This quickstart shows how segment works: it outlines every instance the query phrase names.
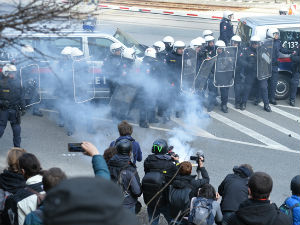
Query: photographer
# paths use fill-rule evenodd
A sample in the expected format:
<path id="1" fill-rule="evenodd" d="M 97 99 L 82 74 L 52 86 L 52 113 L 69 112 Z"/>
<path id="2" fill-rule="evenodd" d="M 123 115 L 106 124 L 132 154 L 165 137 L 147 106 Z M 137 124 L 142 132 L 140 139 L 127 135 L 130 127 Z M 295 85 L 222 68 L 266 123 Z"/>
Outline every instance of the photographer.
<path id="1" fill-rule="evenodd" d="M 173 219 L 177 218 L 177 222 L 178 221 L 182 220 L 180 224 L 186 224 L 187 222 L 183 217 L 185 217 L 189 211 L 190 201 L 192 198 L 197 196 L 198 190 L 200 188 L 204 185 L 209 183 L 209 176 L 204 166 L 204 157 L 202 153 L 202 156 L 196 156 L 198 165 L 197 170 L 197 174 L 201 174 L 201 180 L 199 175 L 197 179 L 196 178 L 197 175 L 191 175 L 192 171 L 192 164 L 187 161 L 181 163 L 180 165 L 179 172 L 172 184 L 170 188 L 169 199 L 171 207 L 171 215 Z M 178 218 L 179 212 L 180 214 Z"/>

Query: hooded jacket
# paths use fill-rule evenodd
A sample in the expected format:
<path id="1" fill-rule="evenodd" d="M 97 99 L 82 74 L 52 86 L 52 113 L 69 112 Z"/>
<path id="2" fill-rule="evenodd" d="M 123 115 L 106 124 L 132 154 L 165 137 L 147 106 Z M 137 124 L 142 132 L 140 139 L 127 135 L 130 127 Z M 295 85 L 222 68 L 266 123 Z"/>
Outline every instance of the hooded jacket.
<path id="1" fill-rule="evenodd" d="M 242 202 L 248 199 L 248 181 L 249 173 L 248 173 L 242 169 L 247 169 L 243 167 L 235 167 L 234 169 L 233 167 L 234 174 L 228 174 L 219 186 L 218 189 L 219 194 L 222 196 L 221 206 L 222 212 L 233 212 L 237 211 L 239 207 Z"/>
<path id="2" fill-rule="evenodd" d="M 25 186 L 25 179 L 22 174 L 17 173 L 9 170 L 4 170 L 2 174 L 0 174 L 0 188 L 13 194 L 17 192 L 17 191 Z"/>
<path id="3" fill-rule="evenodd" d="M 271 204 L 269 200 L 256 200 L 248 199 L 241 204 L 237 212 L 229 218 L 228 225 L 292 225 L 292 222 L 290 218 L 282 213 L 281 213 L 275 203 Z"/>

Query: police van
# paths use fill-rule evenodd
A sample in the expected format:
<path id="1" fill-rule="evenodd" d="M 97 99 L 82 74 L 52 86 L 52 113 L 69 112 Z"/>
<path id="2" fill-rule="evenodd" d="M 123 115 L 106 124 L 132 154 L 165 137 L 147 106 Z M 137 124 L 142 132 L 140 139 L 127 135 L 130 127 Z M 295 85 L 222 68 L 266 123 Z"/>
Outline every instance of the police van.
<path id="1" fill-rule="evenodd" d="M 134 48 L 136 51 L 137 58 L 143 57 L 146 46 L 141 44 L 125 33 L 118 28 L 109 25 L 98 25 L 91 31 L 84 30 L 82 24 L 72 24 L 68 28 L 60 30 L 58 33 L 35 33 L 17 34 L 14 32 L 10 33 L 6 32 L 6 36 L 11 37 L 18 36 L 18 46 L 11 46 L 5 49 L 0 50 L 0 67 L 2 68 L 3 65 L 10 62 L 20 54 L 20 44 L 25 45 L 31 45 L 38 53 L 38 62 L 41 82 L 41 91 L 42 99 L 54 99 L 57 97 L 54 92 L 49 86 L 49 80 L 55 78 L 55 71 L 53 71 L 52 65 L 58 64 L 58 61 L 61 57 L 61 50 L 67 46 L 76 47 L 83 51 L 84 56 L 87 60 L 89 67 L 89 72 L 95 74 L 95 99 L 109 99 L 111 94 L 109 88 L 106 75 L 102 72 L 101 68 L 104 60 L 110 53 L 110 45 L 113 43 L 120 43 L 125 48 Z"/>
<path id="2" fill-rule="evenodd" d="M 280 32 L 280 37 L 283 48 L 292 49 L 296 47 L 300 43 L 298 43 L 300 35 L 300 27 L 299 18 L 296 16 L 282 16 L 269 16 L 249 17 L 241 18 L 238 24 L 237 29 L 237 33 L 241 38 L 243 43 L 249 43 L 251 36 L 256 35 L 260 37 L 262 41 L 266 39 L 266 33 L 269 28 L 277 28 Z M 284 54 L 280 53 L 279 60 L 279 77 L 276 90 L 276 99 L 285 99 L 289 96 L 291 71 L 291 60 L 289 55 Z"/>

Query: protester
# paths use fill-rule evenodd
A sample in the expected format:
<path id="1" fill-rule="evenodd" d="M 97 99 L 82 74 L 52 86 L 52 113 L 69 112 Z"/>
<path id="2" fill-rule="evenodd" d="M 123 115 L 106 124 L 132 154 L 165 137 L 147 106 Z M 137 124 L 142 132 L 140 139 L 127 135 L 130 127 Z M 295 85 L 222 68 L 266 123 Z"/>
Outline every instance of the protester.
<path id="1" fill-rule="evenodd" d="M 123 121 L 118 124 L 118 129 L 120 136 L 120 137 L 115 140 L 116 141 L 111 142 L 110 147 L 115 146 L 117 142 L 123 139 L 126 139 L 132 142 L 133 164 L 136 164 L 136 161 L 141 162 L 142 160 L 142 152 L 139 143 L 132 138 L 133 128 L 127 121 Z"/>
<path id="2" fill-rule="evenodd" d="M 197 171 L 201 172 L 202 179 L 195 179 L 197 175 L 191 175 L 192 171 L 192 164 L 187 161 L 182 162 L 180 165 L 178 174 L 175 178 L 170 188 L 169 193 L 169 198 L 171 211 L 171 215 L 174 220 L 182 220 L 181 224 L 186 224 L 182 218 L 184 216 L 188 216 L 188 210 L 190 206 L 190 201 L 192 197 L 196 197 L 199 189 L 205 184 L 209 183 L 209 177 L 207 172 L 204 166 L 204 161 L 203 157 L 200 157 L 198 163 Z"/>
<path id="3" fill-rule="evenodd" d="M 103 157 L 105 160 L 107 164 L 111 158 L 116 154 L 117 154 L 117 149 L 114 147 L 110 147 L 106 149 L 103 154 Z"/>
<path id="4" fill-rule="evenodd" d="M 222 214 L 219 202 L 217 201 L 220 197 L 218 193 L 217 194 L 213 186 L 209 184 L 204 184 L 202 188 L 200 189 L 197 197 L 195 197 L 191 200 L 190 211 L 189 219 L 188 219 L 190 224 L 203 224 L 219 224 L 222 220 Z"/>
<path id="5" fill-rule="evenodd" d="M 223 219 L 222 224 L 225 225 L 227 224 L 227 220 L 232 214 L 238 210 L 240 204 L 244 201 L 248 199 L 248 181 L 250 176 L 252 175 L 253 171 L 252 167 L 248 164 L 241 164 L 243 165 L 233 167 L 233 174 L 228 174 L 219 186 L 218 189 L 218 193 L 222 196 L 221 207 L 223 215 Z"/>
<path id="6" fill-rule="evenodd" d="M 42 181 L 44 190 L 47 194 L 50 189 L 51 189 L 58 185 L 61 181 L 66 179 L 67 178 L 65 173 L 59 168 L 54 167 L 44 172 Z M 43 223 L 44 206 L 43 201 L 42 201 L 37 210 L 34 211 L 28 214 L 25 218 L 24 225 L 42 225 Z M 43 199 L 44 199 L 45 195 L 42 195 Z"/>
<path id="7" fill-rule="evenodd" d="M 272 178 L 267 173 L 261 172 L 255 172 L 250 178 L 248 183 L 249 187 L 249 192 L 250 198 L 242 203 L 241 203 L 239 208 L 229 219 L 227 225 L 270 225 L 268 224 L 276 225 L 291 225 L 292 223 L 291 219 L 287 216 L 280 212 L 278 208 L 275 203 L 271 203 L 270 199 L 270 194 L 272 190 L 273 184 Z"/>
<path id="8" fill-rule="evenodd" d="M 14 194 L 8 197 L 5 203 L 5 208 L 3 214 L 3 220 L 5 224 L 23 225 L 25 217 L 28 214 L 32 211 L 36 210 L 39 201 L 37 193 L 44 193 L 42 183 L 42 169 L 38 160 L 35 155 L 28 153 L 24 153 L 19 159 L 19 164 L 20 170 L 24 177 L 26 181 L 26 187 L 19 190 Z"/>
<path id="9" fill-rule="evenodd" d="M 123 200 L 123 196 L 118 186 L 112 182 L 100 177 L 91 178 L 89 177 L 83 177 L 79 178 L 74 178 L 62 181 L 60 184 L 51 190 L 47 194 L 44 205 L 44 225 L 97 225 L 101 224 L 110 225 L 137 225 L 138 223 L 135 216 L 122 206 Z"/>

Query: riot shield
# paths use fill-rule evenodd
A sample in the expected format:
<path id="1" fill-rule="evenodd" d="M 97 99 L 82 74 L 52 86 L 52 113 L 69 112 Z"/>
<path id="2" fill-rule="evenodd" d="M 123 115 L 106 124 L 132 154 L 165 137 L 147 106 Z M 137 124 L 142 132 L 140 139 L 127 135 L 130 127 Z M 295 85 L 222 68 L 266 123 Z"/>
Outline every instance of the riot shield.
<path id="1" fill-rule="evenodd" d="M 24 95 L 26 107 L 28 107 L 32 105 L 37 104 L 41 102 L 41 98 L 40 79 L 40 69 L 38 64 L 29 64 L 31 65 L 22 66 L 20 69 L 20 73 L 21 83 L 24 91 Z"/>
<path id="2" fill-rule="evenodd" d="M 273 39 L 266 39 L 257 50 L 257 79 L 260 80 L 266 79 L 272 76 L 272 62 L 273 44 Z"/>
<path id="3" fill-rule="evenodd" d="M 95 98 L 95 75 L 94 77 L 95 70 L 94 68 L 90 69 L 89 70 L 89 66 L 87 63 L 84 59 L 80 60 L 76 60 L 74 61 L 72 66 L 73 72 L 73 79 L 74 97 L 75 103 L 82 103 L 87 102 Z"/>
<path id="4" fill-rule="evenodd" d="M 215 64 L 214 77 L 214 81 L 213 83 L 215 87 L 229 87 L 233 86 L 234 82 L 237 53 L 237 47 L 229 46 L 231 47 L 219 48 L 217 50 L 218 54 L 217 55 L 216 63 Z"/>
<path id="5" fill-rule="evenodd" d="M 197 54 L 195 50 L 191 48 L 188 48 L 184 50 L 184 51 L 182 59 L 182 68 L 181 75 L 180 88 L 183 93 L 193 93 L 195 90 L 194 81 L 196 76 L 197 60 Z"/>
<path id="6" fill-rule="evenodd" d="M 216 61 L 217 57 L 215 56 L 209 59 L 206 59 L 203 61 L 197 74 L 194 83 L 195 89 L 199 91 L 203 91 L 205 89 L 207 82 L 207 80 L 209 76 L 211 73 L 213 67 Z"/>

